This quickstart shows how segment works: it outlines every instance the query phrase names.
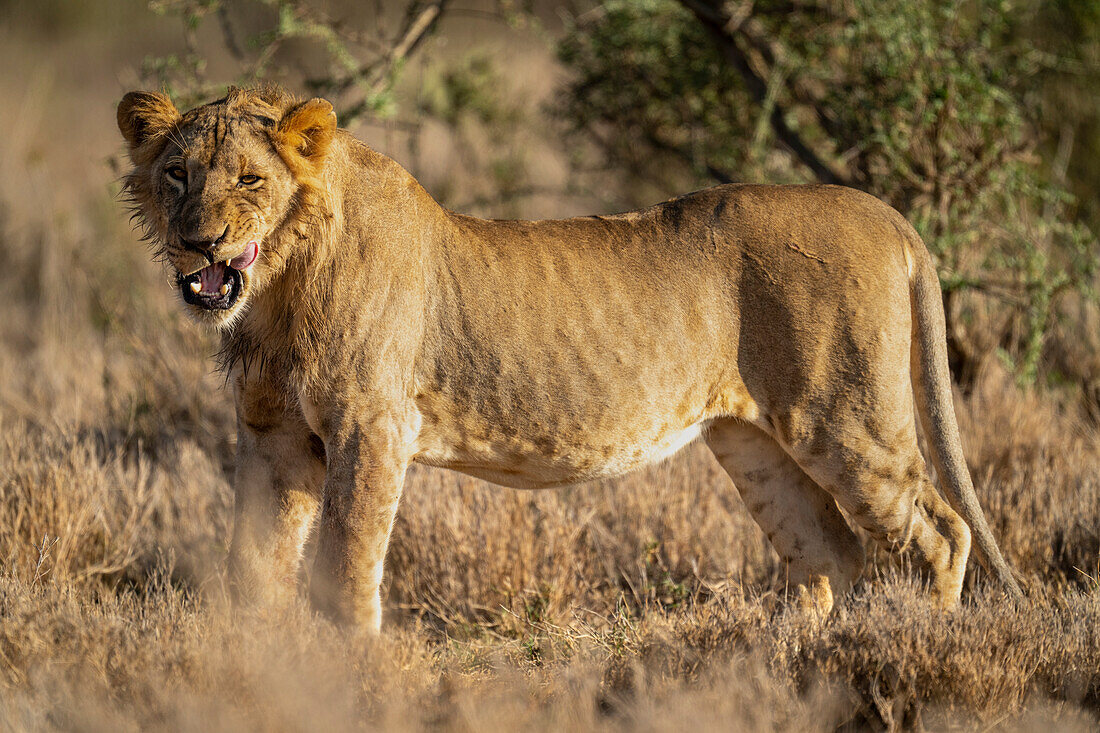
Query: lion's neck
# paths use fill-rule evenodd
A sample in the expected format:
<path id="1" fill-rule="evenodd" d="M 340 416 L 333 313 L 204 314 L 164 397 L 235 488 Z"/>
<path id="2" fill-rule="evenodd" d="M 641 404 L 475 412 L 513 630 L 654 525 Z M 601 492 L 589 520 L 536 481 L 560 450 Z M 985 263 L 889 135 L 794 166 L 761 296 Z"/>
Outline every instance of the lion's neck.
<path id="1" fill-rule="evenodd" d="M 315 365 L 317 353 L 327 353 L 349 333 L 385 333 L 387 319 L 406 324 L 422 320 L 441 242 L 451 238 L 451 218 L 400 165 L 348 137 L 335 146 L 326 171 L 325 215 L 316 217 L 281 235 L 294 238 L 283 251 L 290 252 L 277 275 L 256 295 L 238 324 L 223 340 L 223 366 L 238 364 L 243 368 L 278 368 L 297 390 L 315 377 L 303 365 Z"/>

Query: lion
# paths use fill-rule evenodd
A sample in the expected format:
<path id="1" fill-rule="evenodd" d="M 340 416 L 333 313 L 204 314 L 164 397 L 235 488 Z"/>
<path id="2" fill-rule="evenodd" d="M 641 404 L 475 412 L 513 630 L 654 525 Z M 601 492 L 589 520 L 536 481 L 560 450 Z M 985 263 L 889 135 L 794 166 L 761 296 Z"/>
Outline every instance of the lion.
<path id="1" fill-rule="evenodd" d="M 925 573 L 930 597 L 944 608 L 959 603 L 972 534 L 980 560 L 1014 598 L 1022 593 L 983 516 L 965 463 L 952 401 L 941 294 L 934 263 L 917 233 L 898 212 L 866 193 L 832 185 L 722 185 L 629 213 L 540 221 L 483 220 L 442 208 L 402 166 L 339 129 L 331 103 L 318 98 L 300 101 L 278 88 L 230 89 L 225 97 L 182 113 L 162 93 L 132 92 L 123 97 L 116 116 L 134 166 L 124 184 L 140 221 L 175 274 L 183 305 L 196 320 L 221 332 L 223 366 L 233 387 L 238 433 L 229 574 L 236 597 L 247 603 L 278 604 L 293 599 L 305 542 L 316 523 L 317 553 L 308 593 L 315 607 L 353 629 L 380 630 L 383 562 L 409 463 L 451 468 L 510 488 L 541 489 L 612 477 L 661 461 L 700 437 L 721 463 L 786 567 L 791 589 L 823 615 L 863 572 L 864 550 L 849 521 L 891 547 L 910 549 Z M 947 499 L 936 492 L 918 446 L 917 415 Z"/>

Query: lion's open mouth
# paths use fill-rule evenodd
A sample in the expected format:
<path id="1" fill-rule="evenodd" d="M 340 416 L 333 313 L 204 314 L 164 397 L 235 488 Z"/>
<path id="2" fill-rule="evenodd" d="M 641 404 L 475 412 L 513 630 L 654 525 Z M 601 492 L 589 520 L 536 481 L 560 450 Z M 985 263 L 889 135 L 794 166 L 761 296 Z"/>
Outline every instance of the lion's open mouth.
<path id="1" fill-rule="evenodd" d="M 242 271 L 251 266 L 258 256 L 258 242 L 248 242 L 245 252 L 226 262 L 217 262 L 188 275 L 179 275 L 178 282 L 185 302 L 207 310 L 227 310 L 233 307 L 240 296 L 243 285 Z"/>

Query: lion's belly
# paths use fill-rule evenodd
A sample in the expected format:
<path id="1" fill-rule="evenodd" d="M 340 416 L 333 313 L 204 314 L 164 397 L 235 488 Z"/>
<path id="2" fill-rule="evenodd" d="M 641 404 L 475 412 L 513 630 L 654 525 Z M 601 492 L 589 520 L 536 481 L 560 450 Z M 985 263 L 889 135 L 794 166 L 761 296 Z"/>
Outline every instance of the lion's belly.
<path id="1" fill-rule="evenodd" d="M 712 419 L 731 416 L 754 420 L 759 409 L 736 373 L 687 354 L 676 354 L 676 349 L 689 350 L 682 340 L 678 347 L 671 343 L 662 349 L 636 350 L 634 356 L 614 356 L 567 373 L 552 362 L 569 363 L 570 348 L 562 346 L 559 358 L 535 363 L 529 368 L 508 370 L 511 359 L 499 357 L 481 380 L 468 380 L 466 389 L 423 389 L 416 402 L 421 418 L 415 461 L 464 472 L 502 485 L 520 488 L 547 488 L 618 476 L 666 459 L 700 436 Z M 672 358 L 648 357 L 662 352 Z"/>
<path id="2" fill-rule="evenodd" d="M 419 452 L 415 459 L 421 463 L 453 469 L 504 486 L 522 489 L 537 489 L 559 487 L 592 480 L 615 477 L 666 459 L 700 436 L 709 420 L 702 419 L 685 427 L 666 431 L 641 441 L 623 439 L 619 443 L 593 436 L 588 441 L 574 441 L 566 448 L 549 449 L 536 443 L 507 438 L 471 440 L 467 437 L 443 442 L 428 436 L 429 447 Z"/>

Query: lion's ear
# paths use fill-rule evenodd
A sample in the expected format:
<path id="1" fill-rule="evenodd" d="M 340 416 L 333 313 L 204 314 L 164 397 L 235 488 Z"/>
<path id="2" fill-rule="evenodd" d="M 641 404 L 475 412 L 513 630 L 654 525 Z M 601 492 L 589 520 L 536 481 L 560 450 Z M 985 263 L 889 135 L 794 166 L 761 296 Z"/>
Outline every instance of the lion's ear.
<path id="1" fill-rule="evenodd" d="M 330 147 L 337 128 L 337 120 L 332 104 L 323 99 L 315 98 L 290 108 L 284 115 L 278 124 L 277 130 L 278 142 L 284 147 L 293 151 L 316 167 L 322 162 Z"/>
<path id="2" fill-rule="evenodd" d="M 164 135 L 181 120 L 180 112 L 166 95 L 153 92 L 130 92 L 124 96 L 117 109 L 117 120 L 120 131 L 128 143 L 132 157 L 143 145 L 152 139 Z"/>

